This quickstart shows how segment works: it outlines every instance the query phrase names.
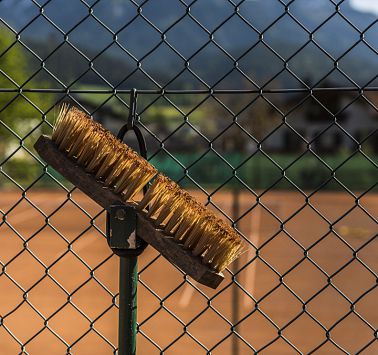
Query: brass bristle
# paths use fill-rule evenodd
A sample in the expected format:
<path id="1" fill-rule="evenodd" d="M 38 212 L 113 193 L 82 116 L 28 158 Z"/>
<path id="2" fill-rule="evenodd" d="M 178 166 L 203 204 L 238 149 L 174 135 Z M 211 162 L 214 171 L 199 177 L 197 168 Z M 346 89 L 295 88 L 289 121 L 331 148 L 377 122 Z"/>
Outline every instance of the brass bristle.
<path id="1" fill-rule="evenodd" d="M 156 227 L 171 235 L 186 248 L 190 249 L 193 254 L 202 258 L 203 262 L 210 265 L 217 271 L 222 271 L 235 259 L 240 255 L 243 249 L 243 243 L 236 231 L 215 215 L 212 211 L 196 202 L 190 195 L 169 178 L 157 172 L 153 166 L 84 113 L 76 108 L 70 108 L 66 105 L 62 105 L 53 130 L 52 139 L 60 149 L 72 158 L 88 172 L 93 174 L 106 185 L 121 195 L 124 201 L 131 201 L 137 193 L 142 190 L 152 178 L 156 177 L 148 189 L 142 200 L 136 203 L 140 212 L 146 214 L 152 221 Z"/>
<path id="2" fill-rule="evenodd" d="M 177 184 L 162 174 L 158 174 L 156 178 L 147 191 L 144 197 L 138 204 L 138 208 L 141 210 L 148 208 L 147 215 L 153 222 L 157 228 L 163 228 L 165 232 L 169 233 L 186 247 L 191 250 L 193 254 L 201 257 L 205 263 L 210 264 L 216 271 L 222 271 L 235 259 L 240 255 L 243 249 L 243 243 L 239 235 L 228 225 L 211 211 L 198 203 L 185 191 L 180 188 Z"/>
<path id="3" fill-rule="evenodd" d="M 52 139 L 56 144 L 60 150 L 64 151 L 68 156 L 76 160 L 86 171 L 94 174 L 96 178 L 102 181 L 104 185 L 112 188 L 123 197 L 123 201 L 129 201 L 157 174 L 157 170 L 149 163 L 130 148 L 107 131 L 102 126 L 91 119 L 88 115 L 74 107 L 70 108 L 66 105 L 62 105 L 53 130 Z"/>

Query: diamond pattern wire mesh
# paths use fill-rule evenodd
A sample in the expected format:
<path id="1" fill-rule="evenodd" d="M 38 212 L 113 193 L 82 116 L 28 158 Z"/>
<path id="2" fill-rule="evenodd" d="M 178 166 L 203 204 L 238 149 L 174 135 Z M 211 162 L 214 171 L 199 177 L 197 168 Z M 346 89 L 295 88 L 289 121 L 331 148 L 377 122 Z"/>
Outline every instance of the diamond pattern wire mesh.
<path id="1" fill-rule="evenodd" d="M 64 22 L 52 9 L 60 1 L 33 2 L 28 2 L 28 19 L 16 26 L 0 12 L 1 31 L 9 34 L 9 42 L 0 41 L 0 67 L 1 183 L 0 262 L 0 352 L 4 354 L 25 353 L 105 354 L 117 352 L 117 259 L 106 247 L 103 211 L 43 163 L 31 147 L 40 133 L 50 133 L 57 103 L 71 101 L 115 131 L 127 116 L 129 92 L 132 87 L 138 88 L 138 123 L 146 136 L 151 160 L 164 170 L 167 164 L 175 167 L 173 176 L 197 197 L 228 219 L 247 241 L 250 249 L 226 273 L 226 279 L 217 291 L 210 291 L 191 280 L 149 248 L 141 257 L 139 271 L 138 349 L 140 353 L 288 354 L 301 353 L 377 353 L 377 273 L 376 168 L 377 74 L 376 65 L 369 77 L 360 77 L 343 62 L 353 52 L 367 50 L 376 63 L 378 54 L 369 32 L 377 26 L 377 18 L 363 28 L 345 15 L 347 1 L 323 0 L 328 9 L 315 24 L 305 24 L 296 10 L 304 1 L 271 0 L 278 13 L 266 14 L 259 19 L 244 9 L 255 2 L 227 0 L 219 3 L 227 15 L 222 17 L 215 6 L 213 22 L 209 24 L 198 9 L 205 2 L 177 0 L 168 4 L 177 12 L 156 13 L 154 0 L 123 2 L 129 8 L 116 29 L 102 11 L 111 5 L 102 1 L 75 1 L 78 11 Z M 269 34 L 287 20 L 303 43 L 293 48 L 278 47 Z M 318 54 L 311 62 L 314 67 L 322 60 L 328 63 L 311 81 L 296 70 L 296 60 L 310 47 Z M 324 44 L 319 33 L 334 36 L 332 23 L 337 17 L 350 39 L 339 52 Z M 361 114 L 361 106 L 364 114 L 373 117 L 373 126 L 362 121 L 363 132 L 358 137 L 345 123 L 345 115 Z M 246 46 L 233 51 L 220 35 L 233 23 L 239 26 L 232 38 L 250 38 Z M 295 119 L 304 115 L 319 115 L 324 118 L 308 135 Z M 20 64 L 13 53 L 21 53 L 31 63 L 28 68 L 13 72 L 5 63 L 11 55 L 14 65 Z M 98 51 L 78 44 L 77 35 L 87 34 L 86 41 L 109 40 Z M 251 62 L 258 51 L 267 74 L 254 75 L 246 63 Z M 43 46 L 28 38 L 38 29 L 49 28 L 52 34 Z M 323 147 L 330 141 L 342 140 L 339 157 L 332 160 Z M 162 59 L 164 50 L 171 55 L 160 73 L 151 65 Z M 276 151 L 294 146 L 293 154 L 286 160 L 280 159 Z M 117 62 L 106 56 L 110 52 L 121 56 Z M 182 30 L 183 23 L 190 23 L 191 34 Z M 87 84 L 92 81 L 102 81 L 100 88 Z M 81 28 L 90 22 L 91 33 Z M 137 46 L 146 36 L 152 40 Z M 355 170 L 346 169 L 356 160 Z M 274 144 L 286 137 L 280 148 Z M 147 34 L 136 36 L 141 27 Z"/>

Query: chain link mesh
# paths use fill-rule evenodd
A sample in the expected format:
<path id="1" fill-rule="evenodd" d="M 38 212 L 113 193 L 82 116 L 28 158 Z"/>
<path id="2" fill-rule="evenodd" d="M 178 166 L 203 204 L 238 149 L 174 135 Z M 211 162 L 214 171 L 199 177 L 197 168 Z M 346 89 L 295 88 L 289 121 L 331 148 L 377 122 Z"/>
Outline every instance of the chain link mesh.
<path id="1" fill-rule="evenodd" d="M 364 26 L 346 14 L 347 1 L 321 1 L 327 10 L 312 23 L 304 21 L 298 10 L 306 1 L 270 0 L 274 12 L 256 14 L 247 9 L 262 2 L 227 0 L 208 6 L 202 1 L 143 1 L 113 2 L 80 0 L 67 4 L 54 0 L 39 2 L 31 0 L 24 21 L 17 22 L 4 1 L 0 27 L 8 41 L 0 41 L 0 131 L 3 143 L 0 147 L 0 213 L 0 354 L 104 354 L 117 352 L 118 260 L 107 247 L 104 231 L 105 212 L 42 162 L 31 146 L 41 133 L 50 133 L 57 105 L 64 101 L 74 103 L 115 132 L 127 118 L 130 89 L 138 89 L 138 123 L 146 137 L 151 161 L 232 223 L 249 245 L 249 250 L 225 272 L 225 282 L 215 292 L 194 282 L 150 248 L 139 258 L 138 353 L 286 354 L 377 353 L 377 229 L 377 143 L 377 48 L 371 33 L 378 26 L 376 17 Z M 356 50 L 373 58 L 367 68 L 344 63 Z M 292 45 L 282 45 L 271 34 L 287 30 L 300 39 Z M 325 35 L 338 42 L 333 23 L 337 19 L 346 35 L 340 46 L 324 43 Z M 59 5 L 62 13 L 75 3 L 76 11 L 65 18 L 52 8 Z M 231 39 L 240 46 L 234 47 L 219 34 L 236 30 Z M 118 24 L 110 23 L 110 4 L 114 12 L 121 11 Z M 38 41 L 32 35 L 47 28 L 49 35 Z M 203 9 L 213 11 L 211 22 Z M 167 13 L 154 11 L 164 5 Z M 249 38 L 240 44 L 237 38 Z M 217 7 L 225 9 L 223 17 Z"/>

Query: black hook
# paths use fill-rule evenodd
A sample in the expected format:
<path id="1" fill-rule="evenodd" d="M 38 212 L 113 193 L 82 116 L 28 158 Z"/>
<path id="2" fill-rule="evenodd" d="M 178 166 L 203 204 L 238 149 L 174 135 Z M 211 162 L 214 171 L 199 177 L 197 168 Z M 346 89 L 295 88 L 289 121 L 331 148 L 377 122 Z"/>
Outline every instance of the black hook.
<path id="1" fill-rule="evenodd" d="M 118 133 L 117 138 L 123 141 L 126 133 L 131 130 L 133 131 L 137 139 L 139 148 L 140 155 L 147 160 L 147 149 L 145 140 L 142 133 L 139 128 L 135 123 L 137 114 L 136 112 L 137 104 L 137 91 L 134 87 L 130 93 L 129 116 L 128 115 L 127 123 L 122 126 Z M 148 244 L 142 239 L 137 237 L 138 248 L 134 249 L 122 249 L 112 248 L 113 252 L 120 256 L 135 255 L 139 255 L 146 248 Z M 107 224 L 108 236 L 110 235 L 110 215 L 108 212 Z M 113 206 L 115 210 L 123 206 Z M 144 187 L 144 193 L 146 193 L 148 187 Z M 136 226 L 136 215 L 135 217 L 134 229 Z"/>
<path id="2" fill-rule="evenodd" d="M 117 138 L 123 141 L 125 135 L 128 131 L 133 130 L 137 139 L 139 148 L 140 155 L 147 160 L 147 149 L 145 139 L 138 126 L 135 125 L 137 115 L 136 111 L 137 105 L 137 91 L 134 87 L 130 93 L 129 116 L 126 124 L 122 126 L 118 133 Z"/>
<path id="3" fill-rule="evenodd" d="M 125 134 L 130 130 L 133 130 L 137 139 L 140 154 L 143 158 L 147 159 L 147 151 L 145 139 L 138 126 L 135 125 L 130 129 L 126 126 L 128 125 L 126 123 L 120 130 L 117 136 L 117 138 L 123 141 Z"/>
<path id="4" fill-rule="evenodd" d="M 128 117 L 127 122 L 124 126 L 122 126 L 119 132 L 117 137 L 122 140 L 125 134 L 128 130 L 130 130 L 134 129 L 137 113 L 136 114 L 137 100 L 137 91 L 134 87 L 130 92 L 129 113 Z"/>

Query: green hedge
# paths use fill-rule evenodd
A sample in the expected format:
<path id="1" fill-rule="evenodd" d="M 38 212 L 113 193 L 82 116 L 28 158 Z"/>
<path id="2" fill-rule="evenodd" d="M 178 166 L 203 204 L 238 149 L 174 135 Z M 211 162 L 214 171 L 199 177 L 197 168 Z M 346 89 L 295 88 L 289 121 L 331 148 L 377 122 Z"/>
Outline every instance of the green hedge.
<path id="1" fill-rule="evenodd" d="M 181 185 L 187 187 L 195 186 L 192 180 L 185 176 L 185 167 L 187 167 L 187 173 L 194 181 L 202 186 L 216 188 L 226 182 L 228 189 L 241 184 L 233 178 L 235 169 L 235 174 L 247 185 L 253 189 L 265 189 L 273 185 L 273 189 L 292 189 L 293 185 L 288 180 L 304 190 L 315 189 L 326 181 L 332 176 L 332 172 L 314 156 L 308 153 L 293 163 L 298 156 L 292 155 L 270 154 L 270 157 L 275 163 L 260 153 L 252 157 L 243 156 L 239 154 L 227 154 L 222 157 L 229 162 L 230 166 L 214 153 L 208 153 L 203 156 L 199 154 L 174 154 L 174 159 L 167 154 L 160 153 L 150 160 L 159 170 L 176 180 L 180 180 Z M 359 153 L 348 160 L 348 156 L 327 156 L 321 158 L 335 171 L 335 177 L 350 190 L 363 190 L 371 187 L 378 182 L 378 171 L 373 164 Z M 42 167 L 33 161 L 10 159 L 1 169 L 25 188 L 43 173 Z M 35 186 L 42 187 L 56 187 L 56 183 L 48 176 L 44 175 Z M 321 189 L 334 190 L 339 190 L 343 188 L 333 179 Z M 49 167 L 49 173 L 68 187 L 71 185 L 57 173 Z M 13 186 L 11 182 L 3 176 L 0 176 L 0 185 Z"/>
<path id="2" fill-rule="evenodd" d="M 327 156 L 322 158 L 329 166 L 331 170 L 327 167 L 313 155 L 307 153 L 295 162 L 298 156 L 292 155 L 273 154 L 269 155 L 273 162 L 261 153 L 249 158 L 238 154 L 228 154 L 223 156 L 232 167 L 228 166 L 225 162 L 214 153 L 208 153 L 197 162 L 194 161 L 201 156 L 190 154 L 175 154 L 174 157 L 183 165 L 188 168 L 188 175 L 200 185 L 216 187 L 229 179 L 228 186 L 240 184 L 233 178 L 235 167 L 235 173 L 245 184 L 254 189 L 264 189 L 273 185 L 277 189 L 290 189 L 294 187 L 287 179 L 302 189 L 315 189 L 334 175 L 343 184 L 350 189 L 357 190 L 367 189 L 377 183 L 378 177 L 378 171 L 372 163 L 363 156 L 359 154 L 348 159 L 348 156 Z M 185 169 L 177 162 L 166 154 L 160 154 L 151 159 L 152 163 L 161 171 L 176 180 L 181 180 L 181 185 L 186 186 L 194 185 L 192 181 L 185 177 Z M 338 190 L 343 188 L 333 179 L 323 187 L 329 190 Z"/>

